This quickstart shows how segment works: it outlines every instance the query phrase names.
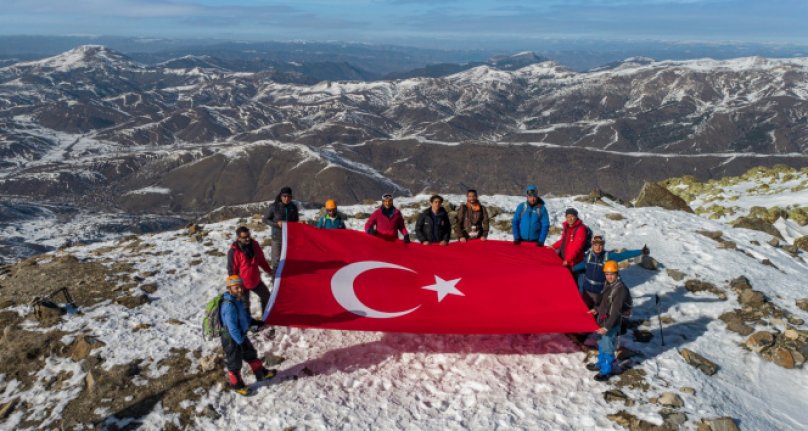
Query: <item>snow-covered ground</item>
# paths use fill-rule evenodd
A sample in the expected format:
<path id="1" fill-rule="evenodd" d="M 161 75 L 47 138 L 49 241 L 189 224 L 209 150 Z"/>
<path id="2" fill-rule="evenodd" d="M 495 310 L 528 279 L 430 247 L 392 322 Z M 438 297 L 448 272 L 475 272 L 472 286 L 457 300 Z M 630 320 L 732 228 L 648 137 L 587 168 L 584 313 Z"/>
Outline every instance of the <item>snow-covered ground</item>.
<path id="1" fill-rule="evenodd" d="M 622 389 L 638 403 L 629 407 L 605 401 L 602 393 L 613 386 L 596 382 L 585 368 L 585 354 L 565 336 L 556 334 L 476 335 L 461 336 L 393 334 L 279 328 L 271 341 L 265 331 L 252 337 L 259 352 L 284 356 L 278 377 L 260 387 L 254 397 L 242 398 L 218 385 L 196 402 L 195 428 L 213 430 L 235 425 L 241 430 L 286 429 L 485 429 L 568 430 L 621 428 L 606 416 L 622 409 L 650 422 L 661 423 L 660 406 L 646 402 L 649 396 L 686 387 L 695 388 L 695 395 L 681 394 L 688 419 L 687 428 L 694 428 L 701 418 L 732 416 L 746 430 L 797 430 L 807 425 L 808 368 L 786 370 L 741 347 L 743 337 L 727 331 L 717 316 L 739 306 L 731 291 L 728 301 L 688 292 L 664 271 L 649 271 L 633 265 L 621 272 L 635 299 L 635 318 L 651 318 L 655 313 L 652 296 L 657 293 L 662 299 L 662 313 L 674 321 L 664 327 L 665 345 L 661 346 L 656 325 L 651 328 L 656 336 L 646 345 L 623 337 L 622 344 L 643 354 L 637 366 L 646 372 L 650 390 Z M 139 273 L 157 271 L 143 282 L 159 285 L 151 303 L 132 309 L 105 302 L 85 310 L 85 315 L 68 317 L 58 328 L 69 332 L 87 328 L 107 345 L 97 350 L 106 360 L 106 367 L 146 357 L 144 377 L 153 378 L 164 372 L 155 365 L 175 347 L 193 350 L 203 346 L 203 356 L 220 350 L 219 341 L 203 342 L 200 326 L 206 301 L 224 288 L 225 257 L 206 253 L 227 250 L 239 221 L 231 220 L 203 227 L 209 234 L 201 242 L 179 231 L 140 236 L 149 253 L 135 252 L 111 241 L 63 250 L 82 259 L 106 258 L 133 263 Z M 574 206 L 596 233 L 606 234 L 608 249 L 650 247 L 653 256 L 664 266 L 727 289 L 728 280 L 744 275 L 778 306 L 807 321 L 808 314 L 795 306 L 795 300 L 807 296 L 804 285 L 808 272 L 807 263 L 767 244 L 768 234 L 738 228 L 694 215 L 655 208 L 626 208 L 617 204 L 599 205 L 582 203 L 566 197 L 546 199 L 553 225 L 560 225 L 565 207 Z M 75 374 L 58 395 L 38 385 L 23 394 L 1 376 L 0 404 L 18 395 L 48 407 L 77 396 L 83 373 L 70 359 L 50 364 L 51 373 L 68 368 Z M 683 362 L 677 350 L 686 346 L 719 364 L 721 370 L 710 378 Z M 159 429 L 178 419 L 158 406 L 143 420 L 143 429 Z M 697 233 L 699 229 L 719 231 L 744 251 L 717 248 L 717 242 Z M 481 202 L 512 211 L 522 197 L 482 196 Z M 23 415 L 17 410 L 0 427 L 15 429 Z M 372 211 L 371 204 L 340 208 L 348 214 Z M 397 199 L 399 207 L 418 201 L 425 208 L 426 196 Z M 202 414 L 209 404 L 221 415 L 216 420 Z M 494 230 L 493 239 L 510 240 L 510 233 Z M 349 228 L 360 229 L 365 220 L 349 219 Z M 259 241 L 268 239 L 269 230 L 252 232 Z M 153 325 L 148 330 L 132 331 L 141 322 Z M 611 212 L 623 215 L 622 221 L 606 218 Z M 313 219 L 318 211 L 306 210 L 303 217 Z M 463 196 L 448 196 L 451 202 L 460 203 Z M 181 320 L 185 325 L 168 324 L 169 319 Z M 494 220 L 508 219 L 512 214 L 506 212 Z M 259 314 L 257 301 L 253 301 L 253 315 Z M 417 210 L 404 209 L 405 217 Z M 762 265 L 765 258 L 776 266 Z"/>

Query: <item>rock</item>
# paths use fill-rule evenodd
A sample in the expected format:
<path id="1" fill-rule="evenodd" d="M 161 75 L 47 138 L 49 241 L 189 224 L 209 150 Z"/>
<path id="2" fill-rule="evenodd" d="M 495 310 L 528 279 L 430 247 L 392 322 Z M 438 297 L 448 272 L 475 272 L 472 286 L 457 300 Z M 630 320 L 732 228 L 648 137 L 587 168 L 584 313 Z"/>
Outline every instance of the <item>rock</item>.
<path id="1" fill-rule="evenodd" d="M 18 398 L 14 398 L 7 402 L 0 405 L 0 420 L 4 420 L 8 418 L 14 410 L 19 400 Z"/>
<path id="2" fill-rule="evenodd" d="M 706 375 L 710 376 L 715 375 L 719 368 L 718 365 L 702 356 L 686 348 L 682 348 L 679 353 L 688 364 L 698 369 Z"/>
<path id="3" fill-rule="evenodd" d="M 766 297 L 762 292 L 751 289 L 746 289 L 741 292 L 738 297 L 739 302 L 743 305 L 747 307 L 758 307 L 763 305 L 766 301 Z"/>
<path id="4" fill-rule="evenodd" d="M 771 246 L 776 248 L 780 247 L 780 240 L 777 238 L 773 238 L 766 242 Z"/>
<path id="5" fill-rule="evenodd" d="M 133 327 L 133 332 L 137 332 L 141 331 L 146 330 L 152 327 L 152 325 L 147 323 L 140 323 Z"/>
<path id="6" fill-rule="evenodd" d="M 735 228 L 742 228 L 760 231 L 782 240 L 783 238 L 779 231 L 770 223 L 767 221 L 759 218 L 745 217 L 741 217 L 731 224 Z"/>
<path id="7" fill-rule="evenodd" d="M 0 302 L 0 309 L 13 307 L 14 306 L 16 305 L 16 301 L 12 299 L 5 299 L 1 301 Z"/>
<path id="8" fill-rule="evenodd" d="M 200 225 L 194 223 L 190 223 L 186 226 L 189 235 L 195 235 L 201 233 L 204 227 Z"/>
<path id="9" fill-rule="evenodd" d="M 703 429 L 700 425 L 699 427 L 699 431 L 705 430 L 706 431 L 740 431 L 735 422 L 733 418 L 727 417 L 720 417 L 722 418 L 710 419 L 702 419 L 702 424 L 708 427 Z"/>
<path id="10" fill-rule="evenodd" d="M 682 393 L 693 396 L 696 394 L 696 390 L 694 388 L 690 387 L 683 387 L 679 389 Z"/>
<path id="11" fill-rule="evenodd" d="M 776 269 L 780 269 L 769 259 L 762 259 L 761 262 L 763 265 L 772 267 Z"/>
<path id="12" fill-rule="evenodd" d="M 285 361 L 285 358 L 281 356 L 275 355 L 271 353 L 266 353 L 264 356 L 264 360 L 265 364 L 269 367 L 271 367 L 279 365 Z"/>
<path id="13" fill-rule="evenodd" d="M 635 207 L 659 207 L 670 210 L 675 210 L 684 211 L 690 213 L 694 212 L 681 197 L 677 196 L 661 185 L 654 182 L 645 182 L 640 192 L 635 201 Z"/>
<path id="14" fill-rule="evenodd" d="M 115 303 L 119 304 L 127 308 L 132 309 L 142 305 L 148 304 L 150 302 L 149 297 L 145 294 L 138 294 L 136 295 L 119 297 L 115 299 Z"/>
<path id="15" fill-rule="evenodd" d="M 645 269 L 654 271 L 658 269 L 658 262 L 653 258 L 647 255 L 643 255 L 639 264 L 639 266 Z"/>
<path id="16" fill-rule="evenodd" d="M 674 269 L 667 268 L 666 271 L 667 275 L 673 279 L 675 281 L 681 281 L 685 278 L 686 274 L 678 270 Z"/>
<path id="17" fill-rule="evenodd" d="M 714 294 L 722 300 L 726 300 L 727 296 L 725 292 L 718 288 L 714 285 L 710 283 L 699 280 L 692 279 L 685 282 L 685 289 L 692 293 L 707 292 Z"/>
<path id="18" fill-rule="evenodd" d="M 752 288 L 749 280 L 745 276 L 741 276 L 735 279 L 730 282 L 730 286 L 733 291 L 738 292 L 748 289 Z"/>
<path id="19" fill-rule="evenodd" d="M 650 386 L 645 379 L 646 373 L 645 371 L 639 368 L 632 368 L 625 371 L 619 375 L 619 380 L 614 384 L 621 388 L 637 389 L 639 390 L 646 391 L 650 389 Z"/>
<path id="20" fill-rule="evenodd" d="M 617 221 L 624 220 L 625 218 L 622 214 L 618 213 L 610 213 L 606 215 L 606 218 L 610 220 Z"/>
<path id="21" fill-rule="evenodd" d="M 726 323 L 727 329 L 733 332 L 739 333 L 740 335 L 747 336 L 754 332 L 753 328 L 745 324 L 743 319 L 739 313 L 735 311 L 731 311 L 723 314 L 718 318 Z"/>
<path id="22" fill-rule="evenodd" d="M 92 350 L 98 348 L 105 346 L 103 342 L 94 337 L 87 335 L 79 335 L 74 341 L 71 346 L 70 356 L 72 360 L 77 362 L 88 357 Z"/>
<path id="23" fill-rule="evenodd" d="M 793 244 L 796 247 L 804 251 L 808 251 L 808 235 L 805 235 L 795 240 Z"/>
<path id="24" fill-rule="evenodd" d="M 205 407 L 204 411 L 204 415 L 208 418 L 212 420 L 217 420 L 222 417 L 221 416 L 212 405 L 209 404 Z"/>
<path id="25" fill-rule="evenodd" d="M 681 412 L 669 409 L 664 409 L 660 411 L 660 415 L 663 419 L 664 425 L 663 429 L 679 429 L 687 420 L 687 415 Z"/>
<path id="26" fill-rule="evenodd" d="M 226 256 L 226 254 L 219 250 L 213 249 L 215 250 L 209 250 L 205 252 L 205 254 L 210 256 L 217 257 L 222 257 Z"/>
<path id="27" fill-rule="evenodd" d="M 177 319 L 171 318 L 166 321 L 166 323 L 177 326 L 186 324 L 184 322 Z"/>
<path id="28" fill-rule="evenodd" d="M 625 411 L 622 410 L 616 413 L 607 415 L 607 418 L 619 425 L 632 431 L 643 431 L 660 430 L 659 426 L 641 419 Z"/>
<path id="29" fill-rule="evenodd" d="M 672 392 L 666 392 L 661 394 L 657 400 L 657 404 L 670 407 L 676 408 L 680 408 L 684 407 L 684 403 L 682 399 L 676 394 Z"/>
<path id="30" fill-rule="evenodd" d="M 775 339 L 775 334 L 767 331 L 760 331 L 753 334 L 747 339 L 746 344 L 747 347 L 754 352 L 759 353 L 765 350 L 774 345 Z"/>
<path id="31" fill-rule="evenodd" d="M 792 325 L 799 326 L 804 324 L 804 320 L 794 315 L 788 315 L 787 318 L 788 323 Z"/>
<path id="32" fill-rule="evenodd" d="M 808 312 L 808 298 L 801 298 L 803 299 L 799 299 L 795 300 L 795 305 L 802 310 Z"/>
<path id="33" fill-rule="evenodd" d="M 604 392 L 603 394 L 605 402 L 622 402 L 627 405 L 633 405 L 633 401 L 622 391 L 618 389 L 613 389 Z"/>
<path id="34" fill-rule="evenodd" d="M 151 283 L 140 286 L 140 289 L 149 294 L 153 294 L 156 292 L 157 288 L 157 284 L 155 283 Z"/>
<path id="35" fill-rule="evenodd" d="M 714 240 L 716 241 L 720 241 L 723 239 L 721 230 L 720 231 L 698 230 L 697 233 Z"/>
<path id="36" fill-rule="evenodd" d="M 733 241 L 721 241 L 718 246 L 719 249 L 735 249 L 737 248 L 737 244 Z"/>
<path id="37" fill-rule="evenodd" d="M 783 347 L 779 347 L 774 350 L 772 357 L 773 362 L 778 365 L 784 368 L 788 369 L 792 369 L 796 367 L 796 362 L 794 357 L 789 349 Z"/>

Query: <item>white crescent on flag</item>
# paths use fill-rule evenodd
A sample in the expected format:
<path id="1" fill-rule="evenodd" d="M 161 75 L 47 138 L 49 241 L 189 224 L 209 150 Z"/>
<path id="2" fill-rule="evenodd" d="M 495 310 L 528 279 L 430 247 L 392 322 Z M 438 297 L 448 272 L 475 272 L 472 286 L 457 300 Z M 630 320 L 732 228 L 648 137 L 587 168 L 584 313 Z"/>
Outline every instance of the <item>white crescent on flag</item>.
<path id="1" fill-rule="evenodd" d="M 391 269 L 397 269 L 412 272 L 416 272 L 405 267 L 385 262 L 375 261 L 361 261 L 344 266 L 333 275 L 331 279 L 331 287 L 332 293 L 337 302 L 346 310 L 352 313 L 363 317 L 384 319 L 400 317 L 411 313 L 420 307 L 420 305 L 404 311 L 396 312 L 383 312 L 367 306 L 358 299 L 354 287 L 354 282 L 357 277 L 367 271 L 386 268 Z"/>

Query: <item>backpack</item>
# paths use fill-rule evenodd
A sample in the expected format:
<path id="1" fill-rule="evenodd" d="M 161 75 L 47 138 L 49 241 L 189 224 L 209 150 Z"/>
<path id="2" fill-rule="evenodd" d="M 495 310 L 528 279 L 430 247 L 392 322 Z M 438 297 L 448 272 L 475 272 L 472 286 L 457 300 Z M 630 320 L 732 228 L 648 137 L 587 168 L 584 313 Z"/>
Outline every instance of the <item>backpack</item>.
<path id="1" fill-rule="evenodd" d="M 221 306 L 223 302 L 232 302 L 224 299 L 224 294 L 219 294 L 210 300 L 205 307 L 205 316 L 203 320 L 203 337 L 206 339 L 212 339 L 221 336 L 224 326 L 221 319 Z"/>
<path id="2" fill-rule="evenodd" d="M 586 231 L 584 246 L 584 250 L 583 248 L 584 253 L 588 252 L 591 248 L 593 235 L 593 231 L 588 226 L 584 225 Z"/>
<path id="3" fill-rule="evenodd" d="M 629 319 L 632 313 L 633 309 L 633 301 L 630 290 L 626 286 L 626 295 L 623 303 L 621 307 L 621 317 L 619 335 L 625 335 L 628 329 Z"/>

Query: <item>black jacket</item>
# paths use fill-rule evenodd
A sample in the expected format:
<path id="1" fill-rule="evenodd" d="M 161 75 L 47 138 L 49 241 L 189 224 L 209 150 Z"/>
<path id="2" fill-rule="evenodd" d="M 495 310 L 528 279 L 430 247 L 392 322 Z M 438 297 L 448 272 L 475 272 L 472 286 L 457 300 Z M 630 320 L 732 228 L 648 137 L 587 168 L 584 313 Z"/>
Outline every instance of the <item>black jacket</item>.
<path id="1" fill-rule="evenodd" d="M 614 283 L 610 283 L 606 282 L 602 295 L 601 301 L 597 308 L 597 321 L 600 327 L 610 330 L 616 325 L 620 324 L 624 305 L 630 301 L 630 294 L 622 279 L 618 278 Z"/>
<path id="2" fill-rule="evenodd" d="M 415 231 L 417 239 L 421 242 L 431 242 L 449 241 L 451 234 L 451 223 L 447 212 L 442 206 L 434 217 L 433 216 L 431 207 L 420 213 L 416 223 Z"/>
<path id="3" fill-rule="evenodd" d="M 275 238 L 280 238 L 281 234 L 281 227 L 278 223 L 278 221 L 291 222 L 299 222 L 299 212 L 295 203 L 290 201 L 291 202 L 285 206 L 278 198 L 270 207 L 264 219 L 265 223 L 269 225 L 272 229 L 272 236 Z"/>

